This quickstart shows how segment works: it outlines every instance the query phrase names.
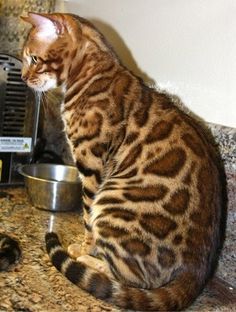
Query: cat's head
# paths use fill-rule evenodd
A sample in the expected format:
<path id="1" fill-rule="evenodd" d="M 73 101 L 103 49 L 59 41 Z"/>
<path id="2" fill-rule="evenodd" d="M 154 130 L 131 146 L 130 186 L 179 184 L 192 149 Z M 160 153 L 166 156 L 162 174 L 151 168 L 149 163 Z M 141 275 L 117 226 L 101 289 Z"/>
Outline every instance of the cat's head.
<path id="1" fill-rule="evenodd" d="M 22 78 L 27 84 L 30 87 L 37 91 L 46 91 L 62 85 L 66 81 L 71 62 L 77 51 L 82 38 L 79 24 L 72 16 L 64 14 L 47 14 L 29 13 L 27 17 L 22 17 L 23 20 L 29 23 L 33 26 L 31 29 L 23 49 L 23 53 L 22 57 L 23 61 L 22 74 Z"/>

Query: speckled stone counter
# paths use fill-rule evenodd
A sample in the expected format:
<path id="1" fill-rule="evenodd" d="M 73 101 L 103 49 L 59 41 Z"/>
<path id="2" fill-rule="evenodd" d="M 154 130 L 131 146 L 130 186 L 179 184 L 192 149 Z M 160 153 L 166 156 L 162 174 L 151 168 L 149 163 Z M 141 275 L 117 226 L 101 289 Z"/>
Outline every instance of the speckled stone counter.
<path id="1" fill-rule="evenodd" d="M 1 190 L 0 197 L 0 213 L 1 231 L 5 231 L 14 235 L 20 241 L 23 252 L 22 258 L 16 266 L 12 266 L 9 272 L 4 273 L 0 273 L 0 311 L 38 311 L 48 311 L 52 312 L 61 311 L 113 311 L 109 306 L 100 302 L 87 294 L 72 284 L 51 266 L 49 259 L 45 252 L 44 241 L 44 236 L 53 218 L 54 230 L 61 234 L 63 241 L 66 245 L 72 242 L 78 234 L 83 232 L 83 229 L 79 213 L 52 213 L 36 209 L 30 205 L 25 189 L 21 188 Z"/>
<path id="2" fill-rule="evenodd" d="M 81 242 L 83 233 L 82 219 L 79 212 L 55 213 L 39 210 L 31 205 L 24 187 L 18 188 L 0 188 L 0 231 L 13 235 L 20 241 L 23 252 L 21 260 L 15 265 L 9 268 L 9 272 L 0 272 L 0 312 L 9 312 L 13 311 L 24 312 L 40 312 L 47 311 L 51 312 L 116 311 L 122 311 L 117 308 L 96 299 L 72 284 L 52 266 L 45 252 L 44 236 L 49 226 L 53 224 L 53 229 L 59 233 L 65 246 L 76 241 L 77 234 L 81 234 Z M 213 279 L 194 303 L 187 311 L 226 311 L 236 311 L 236 294 L 235 290 L 236 284 L 236 269 L 235 265 L 236 255 L 236 233 L 235 229 L 236 221 L 236 149 L 236 130 L 210 125 L 223 154 L 228 182 L 228 195 L 229 199 L 226 238 L 220 259 L 218 269 Z"/>

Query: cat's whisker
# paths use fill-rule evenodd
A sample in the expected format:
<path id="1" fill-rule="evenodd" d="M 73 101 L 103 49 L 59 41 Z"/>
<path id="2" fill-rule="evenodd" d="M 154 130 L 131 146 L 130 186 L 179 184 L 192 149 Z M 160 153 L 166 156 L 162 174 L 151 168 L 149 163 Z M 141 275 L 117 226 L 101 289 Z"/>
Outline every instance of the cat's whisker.
<path id="1" fill-rule="evenodd" d="M 49 112 L 50 109 L 52 109 L 52 106 L 59 105 L 61 103 L 62 99 L 61 95 L 57 93 L 53 90 L 52 91 L 42 92 L 42 98 L 45 112 Z"/>
<path id="2" fill-rule="evenodd" d="M 46 93 L 46 95 L 48 99 L 52 104 L 53 102 L 53 105 L 60 105 L 62 103 L 63 99 L 63 97 L 61 93 L 56 90 L 52 90 L 52 91 Z"/>
<path id="3" fill-rule="evenodd" d="M 41 98 L 43 106 L 43 109 L 45 113 L 48 113 L 49 111 L 49 102 L 51 101 L 48 101 L 47 97 L 44 91 L 42 91 L 41 94 Z"/>

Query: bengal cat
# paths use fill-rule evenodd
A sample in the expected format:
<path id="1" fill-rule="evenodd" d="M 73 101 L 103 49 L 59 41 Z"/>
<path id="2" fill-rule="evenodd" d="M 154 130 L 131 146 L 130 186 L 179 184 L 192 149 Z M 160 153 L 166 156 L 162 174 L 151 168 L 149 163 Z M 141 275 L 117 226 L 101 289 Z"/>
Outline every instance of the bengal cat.
<path id="1" fill-rule="evenodd" d="M 98 298 L 106 300 L 120 307 L 138 310 L 179 310 L 188 306 L 200 293 L 213 270 L 220 246 L 220 223 L 222 207 L 222 189 L 218 159 L 212 144 L 201 127 L 197 122 L 174 105 L 168 95 L 151 89 L 124 67 L 102 35 L 92 24 L 83 18 L 68 14 L 42 14 L 30 13 L 23 19 L 33 25 L 23 50 L 23 66 L 22 77 L 30 87 L 39 92 L 43 92 L 60 86 L 64 93 L 64 99 L 61 105 L 61 113 L 68 141 L 83 184 L 83 194 L 85 238 L 81 249 L 74 245 L 69 246 L 68 253 L 64 251 L 55 233 L 46 233 L 46 247 L 52 262 L 69 280 Z"/>

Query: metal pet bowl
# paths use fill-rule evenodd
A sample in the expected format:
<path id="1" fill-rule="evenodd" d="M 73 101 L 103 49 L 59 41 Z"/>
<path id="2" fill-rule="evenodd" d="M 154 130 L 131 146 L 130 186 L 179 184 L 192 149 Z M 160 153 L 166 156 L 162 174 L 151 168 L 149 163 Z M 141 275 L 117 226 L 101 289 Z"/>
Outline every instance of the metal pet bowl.
<path id="1" fill-rule="evenodd" d="M 41 209 L 53 211 L 64 211 L 77 210 L 81 208 L 82 197 L 81 196 L 81 182 L 78 175 L 78 171 L 76 167 L 63 165 L 49 164 L 32 164 L 30 165 L 24 165 L 19 168 L 19 173 L 24 176 L 27 191 L 33 205 L 38 208 Z"/>

